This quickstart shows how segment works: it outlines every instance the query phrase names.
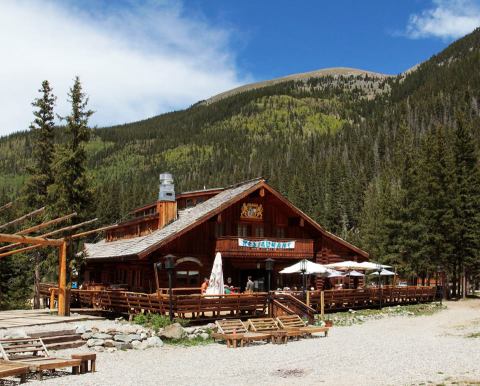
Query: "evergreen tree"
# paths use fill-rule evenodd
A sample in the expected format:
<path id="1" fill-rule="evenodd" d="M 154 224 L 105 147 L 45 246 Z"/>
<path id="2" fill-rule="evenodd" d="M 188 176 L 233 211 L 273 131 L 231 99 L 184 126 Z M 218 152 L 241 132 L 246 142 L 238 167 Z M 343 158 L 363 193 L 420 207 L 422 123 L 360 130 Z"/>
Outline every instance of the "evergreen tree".
<path id="1" fill-rule="evenodd" d="M 33 113 L 35 118 L 30 127 L 33 139 L 32 158 L 32 163 L 27 170 L 29 177 L 26 182 L 23 194 L 25 203 L 25 208 L 29 211 L 48 205 L 48 190 L 54 181 L 52 166 L 54 154 L 54 138 L 55 136 L 54 109 L 56 98 L 53 94 L 48 80 L 44 80 L 40 89 L 41 97 L 37 98 L 32 104 L 35 109 Z M 39 309 L 40 303 L 39 284 L 41 280 L 41 262 L 45 259 L 46 255 L 45 250 L 37 250 L 32 253 L 34 257 L 34 280 L 35 286 L 34 307 Z M 28 267 L 33 266 L 29 263 Z"/>
<path id="2" fill-rule="evenodd" d="M 421 168 L 420 181 L 420 200 L 422 205 L 419 215 L 419 220 L 422 224 L 423 232 L 419 234 L 418 258 L 416 259 L 417 273 L 424 277 L 429 272 L 435 272 L 438 265 L 447 266 L 451 264 L 454 251 L 451 232 L 454 226 L 453 209 L 455 204 L 453 197 L 453 160 L 449 137 L 445 130 L 439 126 L 425 137 L 422 144 L 422 155 L 420 161 Z"/>
<path id="3" fill-rule="evenodd" d="M 472 136 L 469 128 L 461 118 L 455 131 L 454 152 L 455 171 L 454 186 L 453 190 L 455 195 L 454 216 L 453 230 L 455 259 L 454 266 L 458 271 L 455 277 L 461 277 L 467 270 L 471 270 L 478 267 L 480 263 L 480 175 L 478 163 L 478 158 L 476 154 Z"/>
<path id="4" fill-rule="evenodd" d="M 54 211 L 58 214 L 63 213 L 78 212 L 80 220 L 87 217 L 92 207 L 92 194 L 89 188 L 86 172 L 86 157 L 85 144 L 90 140 L 90 130 L 88 127 L 88 119 L 94 112 L 87 109 L 88 99 L 82 89 L 79 77 L 76 77 L 73 85 L 68 94 L 72 109 L 70 115 L 62 118 L 66 123 L 66 127 L 67 139 L 65 144 L 58 147 L 54 164 L 55 182 L 49 191 L 54 203 Z"/>
<path id="5" fill-rule="evenodd" d="M 33 113 L 35 118 L 30 127 L 34 142 L 32 153 L 32 164 L 28 169 L 29 177 L 25 185 L 25 201 L 29 209 L 33 209 L 38 208 L 47 204 L 47 195 L 48 189 L 54 180 L 52 168 L 52 164 L 54 155 L 54 132 L 55 128 L 54 119 L 54 109 L 56 98 L 52 93 L 52 89 L 49 84 L 48 80 L 42 81 L 42 86 L 39 91 L 42 95 L 31 104 L 35 109 Z"/>

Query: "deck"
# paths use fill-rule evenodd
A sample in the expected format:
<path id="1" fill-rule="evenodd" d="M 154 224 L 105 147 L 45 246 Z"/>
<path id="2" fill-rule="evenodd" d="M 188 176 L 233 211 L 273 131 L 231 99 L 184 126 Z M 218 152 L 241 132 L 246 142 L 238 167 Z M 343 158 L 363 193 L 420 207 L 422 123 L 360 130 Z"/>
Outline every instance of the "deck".
<path id="1" fill-rule="evenodd" d="M 309 291 L 305 300 L 301 293 L 261 292 L 250 294 L 207 295 L 193 294 L 173 294 L 171 301 L 169 295 L 160 291 L 152 294 L 114 290 L 71 290 L 71 298 L 73 302 L 82 307 L 100 311 L 107 311 L 126 314 L 133 314 L 149 312 L 164 314 L 168 314 L 171 306 L 174 316 L 197 320 L 208 320 L 224 317 L 240 318 L 248 316 L 261 316 L 278 311 L 284 313 L 297 313 L 311 319 L 322 310 L 321 300 L 323 295 L 323 311 L 328 312 L 334 312 L 343 310 L 430 302 L 435 300 L 435 287 L 394 287 L 343 290 Z"/>
<path id="2" fill-rule="evenodd" d="M 43 309 L 41 310 L 20 310 L 0 311 L 0 329 L 5 328 L 20 328 L 39 325 L 45 325 L 68 322 L 75 322 L 79 321 L 103 319 L 99 317 L 88 315 L 60 316 L 53 314 L 48 310 Z"/>

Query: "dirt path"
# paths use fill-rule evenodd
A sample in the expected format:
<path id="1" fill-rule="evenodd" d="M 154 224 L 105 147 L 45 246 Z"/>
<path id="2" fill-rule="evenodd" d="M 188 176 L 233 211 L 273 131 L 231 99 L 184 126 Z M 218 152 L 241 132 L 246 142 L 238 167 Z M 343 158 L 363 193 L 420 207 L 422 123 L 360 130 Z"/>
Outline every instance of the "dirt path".
<path id="1" fill-rule="evenodd" d="M 439 384 L 460 381 L 480 382 L 480 338 L 468 338 L 467 335 L 480 331 L 480 300 L 470 300 L 448 304 L 448 309 L 431 316 L 411 317 L 397 317 L 369 321 L 362 325 L 332 328 L 329 338 L 305 339 L 282 346 L 262 345 L 233 350 L 219 344 L 187 348 L 177 347 L 98 354 L 98 373 L 47 379 L 38 385 L 175 385 L 308 385 L 399 385 L 427 383 Z"/>

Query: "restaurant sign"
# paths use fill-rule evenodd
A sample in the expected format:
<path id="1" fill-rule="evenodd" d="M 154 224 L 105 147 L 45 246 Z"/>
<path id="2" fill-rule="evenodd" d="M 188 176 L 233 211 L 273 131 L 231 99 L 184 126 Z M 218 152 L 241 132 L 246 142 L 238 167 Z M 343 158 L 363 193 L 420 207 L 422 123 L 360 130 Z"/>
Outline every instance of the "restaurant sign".
<path id="1" fill-rule="evenodd" d="M 295 241 L 280 242 L 267 240 L 253 241 L 240 238 L 238 240 L 238 245 L 242 247 L 253 248 L 276 249 L 295 249 Z"/>

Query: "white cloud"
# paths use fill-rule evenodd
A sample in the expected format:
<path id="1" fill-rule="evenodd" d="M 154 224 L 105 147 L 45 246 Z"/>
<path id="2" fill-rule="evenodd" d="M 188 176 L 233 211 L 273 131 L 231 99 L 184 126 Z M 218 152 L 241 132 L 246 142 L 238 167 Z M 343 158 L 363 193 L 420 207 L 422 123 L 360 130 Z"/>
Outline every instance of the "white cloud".
<path id="1" fill-rule="evenodd" d="M 430 37 L 435 37 L 443 39 L 455 39 L 463 36 L 473 31 L 476 27 L 480 26 L 480 0 L 433 0 L 433 7 L 424 11 L 419 14 L 414 14 L 410 16 L 406 31 L 407 36 L 414 39 Z"/>
<path id="2" fill-rule="evenodd" d="M 181 108 L 225 90 L 240 85 L 240 81 L 233 54 L 228 47 L 230 32 L 211 26 L 199 17 L 186 17 L 181 3 L 168 1 L 161 3 L 142 3 L 118 9 L 97 6 L 92 2 L 93 9 L 87 10 L 55 1 L 1 0 L 0 5 L 0 45 L 2 52 L 0 63 L 0 105 L 2 109 L 0 116 L 0 135 L 27 128 L 32 119 L 32 108 L 30 104 L 38 95 L 37 91 L 44 79 L 49 80 L 57 97 L 57 111 L 61 116 L 69 112 L 66 95 L 75 75 L 79 75 L 85 90 L 90 97 L 90 108 L 96 111 L 92 119 L 92 124 L 103 125 L 122 123 L 145 118 L 176 108 Z"/>

